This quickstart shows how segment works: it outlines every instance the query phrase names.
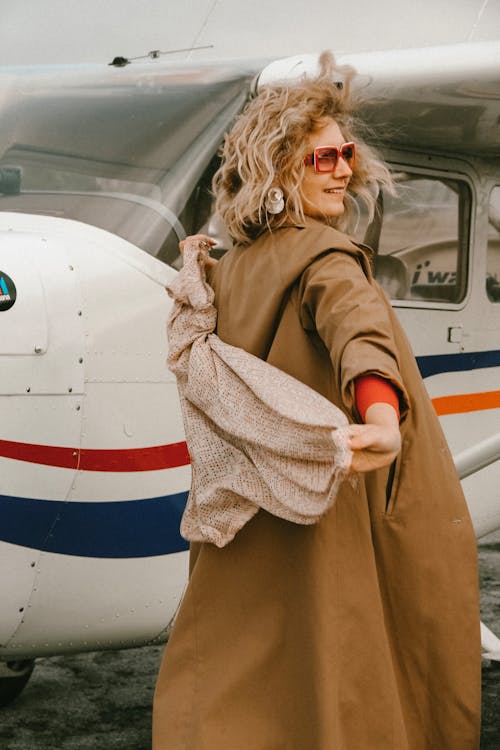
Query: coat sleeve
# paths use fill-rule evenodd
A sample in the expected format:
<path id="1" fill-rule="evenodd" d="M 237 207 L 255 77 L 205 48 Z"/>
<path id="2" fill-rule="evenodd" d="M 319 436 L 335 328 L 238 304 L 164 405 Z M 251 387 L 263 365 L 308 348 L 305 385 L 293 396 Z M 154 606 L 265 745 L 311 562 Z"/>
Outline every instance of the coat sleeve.
<path id="1" fill-rule="evenodd" d="M 363 374 L 372 373 L 387 379 L 394 385 L 399 395 L 401 419 L 405 418 L 409 405 L 409 399 L 400 373 L 399 362 L 389 311 L 376 285 L 367 278 L 360 264 L 356 258 L 344 252 L 332 251 L 311 264 L 303 273 L 299 287 L 299 299 L 301 323 L 306 330 L 317 332 L 329 352 L 336 381 L 345 407 L 356 419 L 360 419 L 355 406 L 355 379 Z"/>

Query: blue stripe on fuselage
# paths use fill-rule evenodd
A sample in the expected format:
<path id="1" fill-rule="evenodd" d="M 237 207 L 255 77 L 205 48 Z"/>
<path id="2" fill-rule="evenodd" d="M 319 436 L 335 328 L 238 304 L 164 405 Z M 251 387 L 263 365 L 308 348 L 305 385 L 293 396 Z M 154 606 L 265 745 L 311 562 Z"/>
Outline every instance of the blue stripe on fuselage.
<path id="1" fill-rule="evenodd" d="M 180 535 L 179 528 L 188 493 L 182 492 L 166 496 L 140 500 L 105 502 L 73 502 L 51 501 L 0 495 L 0 541 L 48 552 L 77 556 L 100 558 L 131 558 L 157 556 L 186 550 L 189 545 Z"/>
<path id="2" fill-rule="evenodd" d="M 425 378 L 437 374 L 486 368 L 500 367 L 500 350 L 492 350 L 490 351 L 482 351 L 421 356 L 416 358 L 422 377 Z"/>

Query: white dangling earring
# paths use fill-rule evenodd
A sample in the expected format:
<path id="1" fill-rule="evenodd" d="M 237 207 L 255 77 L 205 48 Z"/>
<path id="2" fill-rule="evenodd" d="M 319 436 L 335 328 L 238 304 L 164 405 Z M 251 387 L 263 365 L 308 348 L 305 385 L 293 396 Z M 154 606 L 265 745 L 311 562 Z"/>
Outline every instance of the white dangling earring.
<path id="1" fill-rule="evenodd" d="M 268 213 L 274 214 L 278 214 L 282 212 L 285 205 L 283 191 L 278 187 L 273 187 L 268 191 L 267 196 L 265 202 L 265 206 Z"/>

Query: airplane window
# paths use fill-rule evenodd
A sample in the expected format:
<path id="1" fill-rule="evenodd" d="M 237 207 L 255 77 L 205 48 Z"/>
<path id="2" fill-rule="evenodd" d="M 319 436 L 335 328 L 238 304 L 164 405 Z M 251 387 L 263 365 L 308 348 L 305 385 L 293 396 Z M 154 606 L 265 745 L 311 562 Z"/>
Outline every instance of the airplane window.
<path id="1" fill-rule="evenodd" d="M 376 277 L 392 299 L 419 300 L 458 303 L 465 297 L 467 274 L 467 257 L 470 216 L 470 190 L 464 182 L 433 176 L 398 172 L 395 176 L 397 186 L 396 195 L 392 196 L 385 192 L 379 198 L 377 211 L 374 219 L 368 227 L 366 217 L 360 209 L 354 233 L 357 239 L 371 246 L 375 252 L 374 269 Z"/>
<path id="2" fill-rule="evenodd" d="M 498 186 L 493 188 L 490 195 L 489 213 L 487 268 L 486 288 L 488 299 L 492 302 L 500 303 L 500 187 Z"/>

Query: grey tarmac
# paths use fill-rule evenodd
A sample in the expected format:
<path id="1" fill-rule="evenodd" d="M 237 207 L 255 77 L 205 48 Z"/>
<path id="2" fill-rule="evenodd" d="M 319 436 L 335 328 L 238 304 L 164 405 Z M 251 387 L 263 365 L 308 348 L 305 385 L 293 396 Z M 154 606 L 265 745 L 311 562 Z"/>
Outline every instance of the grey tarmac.
<path id="1" fill-rule="evenodd" d="M 0 750 L 151 750 L 151 706 L 156 676 L 164 646 L 149 646 L 138 649 L 103 652 L 46 658 L 38 662 L 30 682 L 16 701 L 0 710 Z M 481 587 L 482 620 L 496 633 L 500 635 L 500 531 L 484 539 L 479 548 Z M 481 750 L 500 750 L 500 667 L 484 661 L 482 673 L 483 697 L 483 725 L 481 737 Z"/>

